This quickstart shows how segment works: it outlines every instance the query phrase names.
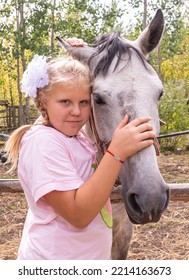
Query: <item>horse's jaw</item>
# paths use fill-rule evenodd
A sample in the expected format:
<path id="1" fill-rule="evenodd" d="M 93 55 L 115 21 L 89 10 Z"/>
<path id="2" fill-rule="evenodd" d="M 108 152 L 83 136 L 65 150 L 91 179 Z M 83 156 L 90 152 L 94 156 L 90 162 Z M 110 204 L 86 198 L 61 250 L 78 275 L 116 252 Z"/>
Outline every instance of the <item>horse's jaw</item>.
<path id="1" fill-rule="evenodd" d="M 120 174 L 120 178 L 122 186 L 122 193 L 126 211 L 128 215 L 131 222 L 135 224 L 142 224 L 158 222 L 160 219 L 162 214 L 167 207 L 169 200 L 169 190 L 168 186 L 163 179 L 160 173 L 155 156 L 154 155 L 155 161 L 152 156 L 150 159 L 151 169 L 151 173 L 149 173 L 149 165 L 147 169 L 144 167 L 149 164 L 147 162 L 143 162 L 143 157 L 146 161 L 147 155 L 143 156 L 142 153 L 151 153 L 150 149 L 145 150 L 147 151 L 142 151 L 133 156 L 125 161 Z"/>

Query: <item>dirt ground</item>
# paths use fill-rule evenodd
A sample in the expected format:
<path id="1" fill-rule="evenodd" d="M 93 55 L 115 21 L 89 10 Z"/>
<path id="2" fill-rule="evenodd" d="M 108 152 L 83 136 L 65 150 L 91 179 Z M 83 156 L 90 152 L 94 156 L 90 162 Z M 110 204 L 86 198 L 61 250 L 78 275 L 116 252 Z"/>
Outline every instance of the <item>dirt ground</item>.
<path id="1" fill-rule="evenodd" d="M 162 260 L 166 259 L 173 260 L 189 260 L 189 202 L 174 202 L 172 201 L 159 222 L 155 224 L 141 225 L 135 226 L 134 233 L 128 257 L 128 259 L 137 259 Z M 27 208 L 24 196 L 22 193 L 0 193 L 0 260 L 16 259 L 18 247 L 20 241 Z M 179 154 L 173 154 L 169 153 L 165 154 L 161 154 L 158 158 L 160 169 L 163 176 L 168 183 L 189 183 L 189 152 L 184 152 Z M 0 165 L 0 178 L 5 178 L 5 171 L 8 167 Z"/>

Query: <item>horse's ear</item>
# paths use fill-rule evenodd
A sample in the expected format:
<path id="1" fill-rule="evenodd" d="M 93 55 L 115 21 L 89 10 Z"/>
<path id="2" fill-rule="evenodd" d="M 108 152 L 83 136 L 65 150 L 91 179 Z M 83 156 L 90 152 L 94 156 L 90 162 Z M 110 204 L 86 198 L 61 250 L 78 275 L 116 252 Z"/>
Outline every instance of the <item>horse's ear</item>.
<path id="1" fill-rule="evenodd" d="M 77 46 L 73 46 L 68 43 L 57 36 L 56 38 L 61 46 L 62 47 L 75 58 L 79 60 L 81 60 L 87 62 L 91 56 L 95 51 L 94 48 L 87 46 L 83 46 L 79 47 Z"/>
<path id="2" fill-rule="evenodd" d="M 138 38 L 136 41 L 136 43 L 139 47 L 143 54 L 146 56 L 157 47 L 159 43 L 163 33 L 164 29 L 164 19 L 163 14 L 161 9 L 158 9 L 156 13 L 150 24 L 149 24 Z"/>

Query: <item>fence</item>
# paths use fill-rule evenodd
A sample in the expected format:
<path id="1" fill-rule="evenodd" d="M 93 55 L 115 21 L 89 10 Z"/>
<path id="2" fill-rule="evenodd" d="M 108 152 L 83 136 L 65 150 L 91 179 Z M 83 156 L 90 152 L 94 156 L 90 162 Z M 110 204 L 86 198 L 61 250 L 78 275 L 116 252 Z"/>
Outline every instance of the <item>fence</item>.
<path id="1" fill-rule="evenodd" d="M 189 201 L 189 183 L 176 183 L 174 184 L 168 184 L 170 188 L 170 199 L 174 201 Z M 16 179 L 0 179 L 0 193 L 3 192 L 21 192 L 23 191 L 18 180 Z M 112 203 L 116 203 L 123 200 L 122 199 L 121 190 L 121 186 L 118 186 L 114 188 L 114 189 L 111 196 L 111 201 Z M 159 135 L 158 138 L 172 137 L 187 134 L 189 134 L 189 130 L 185 130 L 187 131 L 173 133 L 164 135 Z M 10 112 L 8 116 L 15 116 L 13 119 L 17 119 L 16 118 L 16 113 L 10 114 Z M 9 106 L 9 110 L 11 111 L 11 107 L 17 107 L 15 106 Z M 8 104 L 5 102 L 4 106 L 8 107 Z M 17 125 L 18 124 L 13 122 L 12 121 L 13 125 Z M 0 101 L 0 105 L 2 105 L 1 100 Z M 9 121 L 10 117 L 8 117 Z M 19 117 L 19 112 L 18 115 Z"/>
<path id="2" fill-rule="evenodd" d="M 4 130 L 8 123 L 8 101 L 6 100 L 0 100 L 0 129 Z"/>
<path id="3" fill-rule="evenodd" d="M 170 190 L 170 199 L 174 201 L 189 201 L 189 184 L 185 183 L 179 184 L 174 183 L 176 184 L 169 184 Z M 9 192 L 13 193 L 17 192 L 21 192 L 23 191 L 20 185 L 19 180 L 15 179 L 0 179 L 0 193 L 3 192 Z M 122 201 L 121 188 L 121 186 L 118 186 L 114 188 L 114 189 L 111 196 L 111 202 L 113 203 L 117 203 L 121 201 Z"/>
<path id="4" fill-rule="evenodd" d="M 24 105 L 25 106 L 10 106 L 7 100 L 0 100 L 0 131 L 11 131 L 19 127 L 23 124 L 28 124 L 33 123 L 37 116 L 37 111 L 35 107 L 34 106 L 30 106 L 29 109 L 29 114 L 26 113 L 27 109 L 28 108 Z"/>

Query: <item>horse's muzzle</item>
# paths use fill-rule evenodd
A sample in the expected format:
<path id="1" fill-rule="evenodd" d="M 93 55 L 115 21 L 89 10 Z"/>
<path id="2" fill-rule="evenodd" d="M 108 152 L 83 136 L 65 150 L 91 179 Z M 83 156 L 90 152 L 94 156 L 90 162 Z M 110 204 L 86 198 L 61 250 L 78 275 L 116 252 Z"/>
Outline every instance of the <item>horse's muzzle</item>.
<path id="1" fill-rule="evenodd" d="M 136 193 L 128 191 L 128 192 L 124 197 L 125 207 L 130 220 L 133 224 L 138 224 L 155 223 L 159 221 L 163 212 L 165 211 L 167 207 L 169 202 L 170 192 L 168 186 L 167 187 L 164 193 L 158 198 L 157 199 L 149 196 L 149 200 L 144 200 L 143 197 Z"/>

